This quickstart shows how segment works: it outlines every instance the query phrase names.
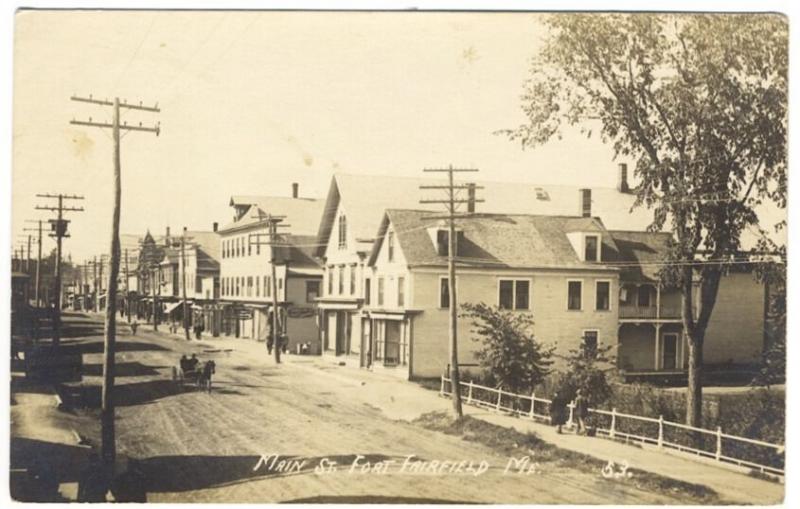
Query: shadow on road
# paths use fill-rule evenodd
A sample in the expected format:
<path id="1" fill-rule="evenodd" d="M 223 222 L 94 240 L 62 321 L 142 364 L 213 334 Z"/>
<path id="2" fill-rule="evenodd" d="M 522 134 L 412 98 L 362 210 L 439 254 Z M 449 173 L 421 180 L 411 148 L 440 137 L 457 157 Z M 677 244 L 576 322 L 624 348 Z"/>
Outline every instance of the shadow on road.
<path id="1" fill-rule="evenodd" d="M 164 368 L 167 366 L 151 366 L 143 364 L 139 362 L 117 362 L 115 366 L 115 377 L 122 377 L 159 376 L 158 368 Z M 100 362 L 95 364 L 83 364 L 83 376 L 102 376 L 103 372 L 103 366 Z"/>
<path id="2" fill-rule="evenodd" d="M 308 457 L 287 455 L 283 455 L 273 464 L 260 462 L 260 457 L 256 455 L 232 456 L 159 456 L 136 461 L 137 469 L 146 477 L 145 485 L 148 492 L 183 492 L 224 486 L 243 482 L 311 473 L 325 460 L 334 461 L 339 465 L 348 466 L 356 459 L 355 455 Z M 400 456 L 395 457 L 377 454 L 364 455 L 360 461 L 374 463 L 390 459 L 401 460 Z M 282 469 L 277 461 L 285 461 L 284 465 L 293 464 L 292 468 Z"/>
<path id="3" fill-rule="evenodd" d="M 415 497 L 401 497 L 370 495 L 360 496 L 344 495 L 342 496 L 320 496 L 297 499 L 281 502 L 285 504 L 424 504 L 477 505 L 477 503 L 468 501 L 458 500 L 438 499 Z"/>
<path id="4" fill-rule="evenodd" d="M 172 396 L 199 391 L 196 387 L 190 384 L 180 385 L 170 379 L 158 379 L 131 383 L 119 384 L 114 387 L 114 402 L 117 407 L 126 407 L 152 403 L 158 400 Z M 80 385 L 71 385 L 63 384 L 58 389 L 59 395 L 67 408 L 73 408 L 96 409 L 101 407 L 101 386 L 84 384 Z M 215 388 L 210 395 L 243 395 L 239 391 L 228 389 L 219 389 Z"/>
<path id="5" fill-rule="evenodd" d="M 88 461 L 91 449 L 27 438 L 12 437 L 10 444 L 10 465 L 12 472 L 10 484 L 11 495 L 14 500 L 36 502 L 62 502 L 66 500 L 57 492 L 59 483 L 78 481 L 80 473 Z"/>
<path id="6" fill-rule="evenodd" d="M 169 349 L 152 343 L 132 341 L 118 340 L 116 344 L 116 352 L 143 351 L 168 351 Z M 60 348 L 69 353 L 78 353 L 87 354 L 102 353 L 104 350 L 103 342 L 98 341 L 76 343 L 62 344 Z"/>

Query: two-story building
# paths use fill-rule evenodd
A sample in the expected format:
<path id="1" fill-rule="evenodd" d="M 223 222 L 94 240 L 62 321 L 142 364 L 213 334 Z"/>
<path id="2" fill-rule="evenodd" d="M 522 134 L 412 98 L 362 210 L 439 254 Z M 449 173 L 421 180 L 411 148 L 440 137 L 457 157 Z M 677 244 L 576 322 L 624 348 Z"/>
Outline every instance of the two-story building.
<path id="1" fill-rule="evenodd" d="M 597 218 L 500 214 L 481 214 L 459 222 L 456 241 L 458 303 L 483 303 L 533 315 L 535 323 L 532 332 L 539 342 L 556 345 L 561 354 L 577 347 L 583 337 L 597 345 L 617 343 L 617 303 L 614 298 L 619 292 L 619 268 L 607 264 L 616 250 L 613 239 Z M 362 339 L 360 364 L 374 368 L 388 368 L 407 378 L 438 376 L 449 362 L 448 353 L 449 295 L 447 270 L 448 230 L 445 222 L 427 218 L 429 211 L 391 209 L 386 211 L 368 261 L 374 282 L 365 309 L 369 322 Z M 481 346 L 479 339 L 473 336 L 470 320 L 458 318 L 459 364 L 468 368 L 478 366 L 474 354 Z"/>
<path id="2" fill-rule="evenodd" d="M 299 345 L 306 345 L 310 353 L 319 353 L 318 331 L 316 320 L 316 300 L 320 293 L 322 269 L 313 255 L 316 245 L 316 233 L 324 205 L 321 200 L 298 197 L 298 189 L 295 184 L 292 197 L 234 196 L 229 202 L 235 213 L 233 221 L 219 229 L 220 247 L 220 297 L 223 308 L 222 328 L 224 334 L 264 341 L 271 330 L 271 313 L 274 298 L 278 302 L 281 331 L 289 336 L 289 349 L 296 352 Z M 269 246 L 268 223 L 266 218 L 269 214 L 280 217 L 287 228 L 278 228 L 275 247 Z M 274 263 L 275 281 L 272 280 Z"/>
<path id="3" fill-rule="evenodd" d="M 191 306 L 192 314 L 191 325 L 201 321 L 205 332 L 214 336 L 219 335 L 221 329 L 222 313 L 222 308 L 218 302 L 220 295 L 220 243 L 217 231 L 217 223 L 213 223 L 213 231 L 185 231 L 186 240 L 181 254 L 179 247 L 178 265 L 180 290 L 179 294 L 182 300 L 183 293 L 182 288 L 185 276 L 186 297 Z"/>
<path id="4" fill-rule="evenodd" d="M 666 255 L 669 233 L 608 231 L 599 218 L 496 214 L 482 214 L 459 221 L 456 242 L 458 304 L 480 302 L 533 315 L 536 340 L 555 345 L 557 353 L 565 354 L 577 347 L 582 338 L 596 345 L 610 346 L 622 374 L 628 378 L 683 374 L 689 357 L 681 317 L 681 298 L 678 289 L 662 287 L 657 276 Z M 384 215 L 367 266 L 372 269 L 370 291 L 365 297 L 365 322 L 360 342 L 359 365 L 376 369 L 388 368 L 404 377 L 427 377 L 439 375 L 448 363 L 449 291 L 447 273 L 448 231 L 445 222 L 428 219 L 429 211 L 389 209 Z M 719 295 L 706 335 L 704 354 L 706 365 L 732 368 L 757 364 L 764 344 L 766 287 L 754 278 L 751 265 L 735 266 L 721 281 Z M 459 363 L 468 368 L 477 364 L 474 353 L 481 346 L 472 333 L 470 321 L 459 317 Z"/>
<path id="5" fill-rule="evenodd" d="M 667 255 L 670 235 L 666 233 L 622 231 L 611 231 L 621 259 L 620 270 L 618 367 L 626 378 L 645 378 L 649 376 L 678 375 L 684 373 L 688 362 L 688 350 L 683 332 L 682 299 L 679 289 L 662 286 L 658 273 Z M 759 362 L 766 338 L 768 288 L 754 276 L 753 265 L 739 261 L 721 279 L 717 298 L 706 333 L 703 352 L 704 362 L 707 366 L 732 369 L 753 366 Z M 694 313 L 699 299 L 699 286 L 693 295 Z"/>
<path id="6" fill-rule="evenodd" d="M 363 308 L 375 284 L 366 260 L 372 250 L 376 232 L 387 208 L 410 209 L 426 209 L 418 203 L 431 191 L 424 191 L 421 186 L 446 183 L 435 179 L 388 176 L 335 174 L 330 185 L 318 234 L 318 247 L 315 254 L 323 261 L 324 278 L 319 305 L 320 340 L 324 354 L 337 357 L 337 361 L 352 364 L 361 363 L 361 345 L 369 320 Z M 580 216 L 600 216 L 608 227 L 645 230 L 652 218 L 642 208 L 630 213 L 636 197 L 629 190 L 626 164 L 620 164 L 618 168 L 617 187 L 588 189 L 576 186 L 541 186 L 522 183 L 500 182 L 476 182 L 477 186 L 463 190 L 462 199 L 476 198 L 484 201 L 477 204 L 473 201 L 466 210 L 496 213 Z"/>

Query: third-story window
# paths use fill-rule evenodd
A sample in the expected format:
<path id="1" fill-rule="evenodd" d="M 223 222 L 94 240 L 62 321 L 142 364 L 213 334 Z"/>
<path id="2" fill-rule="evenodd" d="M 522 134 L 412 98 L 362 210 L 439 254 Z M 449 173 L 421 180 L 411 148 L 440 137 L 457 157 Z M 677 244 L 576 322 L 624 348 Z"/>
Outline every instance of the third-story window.
<path id="1" fill-rule="evenodd" d="M 384 303 L 384 277 L 383 279 L 382 277 L 377 279 L 377 305 L 381 307 Z"/>
<path id="2" fill-rule="evenodd" d="M 598 281 L 596 284 L 596 309 L 604 311 L 609 310 L 610 304 L 610 283 L 607 281 Z"/>
<path id="3" fill-rule="evenodd" d="M 449 287 L 448 278 L 442 277 L 444 278 L 440 278 L 439 299 L 439 308 L 449 308 L 450 304 L 449 293 Z"/>
<path id="4" fill-rule="evenodd" d="M 599 241 L 597 236 L 585 236 L 585 261 L 592 262 L 599 261 L 598 252 L 598 243 Z"/>
<path id="5" fill-rule="evenodd" d="M 356 267 L 357 266 L 353 265 L 350 268 L 350 288 L 349 290 L 351 295 L 355 295 L 356 291 Z"/>
<path id="6" fill-rule="evenodd" d="M 387 235 L 387 253 L 389 262 L 394 262 L 394 233 L 390 231 Z"/>
<path id="7" fill-rule="evenodd" d="M 339 266 L 338 271 L 338 294 L 341 295 L 344 293 L 344 271 L 345 267 L 343 266 Z"/>
<path id="8" fill-rule="evenodd" d="M 568 310 L 581 310 L 582 306 L 582 281 L 568 281 Z"/>
<path id="9" fill-rule="evenodd" d="M 366 305 L 370 305 L 371 301 L 371 282 L 370 278 L 365 278 L 364 283 L 364 302 Z"/>
<path id="10" fill-rule="evenodd" d="M 255 295 L 256 297 L 260 297 L 260 284 L 261 278 L 259 277 L 255 277 Z"/>
<path id="11" fill-rule="evenodd" d="M 502 309 L 509 309 L 526 310 L 530 308 L 530 282 L 527 280 L 501 280 L 499 283 L 499 307 Z"/>
<path id="12" fill-rule="evenodd" d="M 339 216 L 338 231 L 338 245 L 339 249 L 345 249 L 347 246 L 347 222 L 346 218 L 343 214 Z"/>
<path id="13" fill-rule="evenodd" d="M 264 276 L 264 280 L 265 294 L 266 297 L 271 297 L 272 295 L 272 291 L 271 276 Z"/>
<path id="14" fill-rule="evenodd" d="M 398 307 L 402 307 L 406 304 L 404 302 L 405 290 L 405 277 L 398 277 L 397 282 L 397 303 Z"/>

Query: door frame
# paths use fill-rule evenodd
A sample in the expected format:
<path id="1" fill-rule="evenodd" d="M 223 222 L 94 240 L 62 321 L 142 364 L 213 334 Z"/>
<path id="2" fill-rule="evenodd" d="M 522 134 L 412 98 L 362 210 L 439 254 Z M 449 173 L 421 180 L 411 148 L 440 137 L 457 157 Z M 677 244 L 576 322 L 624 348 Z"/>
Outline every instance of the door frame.
<path id="1" fill-rule="evenodd" d="M 666 351 L 666 338 L 670 336 L 675 338 L 674 367 L 669 369 L 682 369 L 682 364 L 680 361 L 680 344 L 681 334 L 678 332 L 662 332 L 661 335 L 660 355 L 661 369 L 665 369 Z"/>

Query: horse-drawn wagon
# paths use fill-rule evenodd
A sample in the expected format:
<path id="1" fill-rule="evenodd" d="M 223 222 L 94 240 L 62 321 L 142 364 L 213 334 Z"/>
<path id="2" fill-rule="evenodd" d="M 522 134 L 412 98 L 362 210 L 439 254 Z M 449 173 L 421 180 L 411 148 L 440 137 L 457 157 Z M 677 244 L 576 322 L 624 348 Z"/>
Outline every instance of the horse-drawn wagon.
<path id="1" fill-rule="evenodd" d="M 211 392 L 211 382 L 212 376 L 215 372 L 215 362 L 210 360 L 203 363 L 189 362 L 184 362 L 183 359 L 180 365 L 172 367 L 172 379 L 182 390 L 189 386 L 195 386 L 208 392 Z"/>

